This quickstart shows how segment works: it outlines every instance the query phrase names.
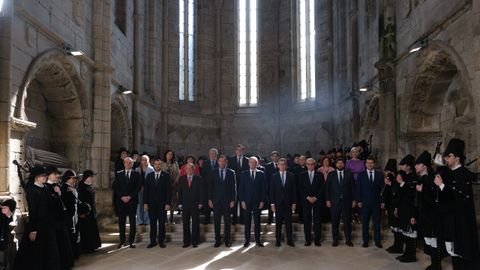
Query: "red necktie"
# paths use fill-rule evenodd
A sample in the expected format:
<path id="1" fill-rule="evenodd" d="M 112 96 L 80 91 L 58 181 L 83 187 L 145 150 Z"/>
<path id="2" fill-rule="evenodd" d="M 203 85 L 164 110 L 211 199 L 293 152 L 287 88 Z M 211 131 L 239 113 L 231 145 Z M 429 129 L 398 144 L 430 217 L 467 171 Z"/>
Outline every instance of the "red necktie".
<path id="1" fill-rule="evenodd" d="M 188 187 L 190 188 L 191 187 L 192 177 L 190 176 L 188 176 Z"/>

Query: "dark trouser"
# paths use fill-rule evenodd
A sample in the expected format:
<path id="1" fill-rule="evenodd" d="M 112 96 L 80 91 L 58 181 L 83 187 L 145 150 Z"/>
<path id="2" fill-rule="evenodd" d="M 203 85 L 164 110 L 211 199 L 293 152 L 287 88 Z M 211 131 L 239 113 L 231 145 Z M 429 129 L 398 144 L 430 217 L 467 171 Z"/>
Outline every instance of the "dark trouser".
<path id="1" fill-rule="evenodd" d="M 276 228 L 275 233 L 276 241 L 279 242 L 281 241 L 281 237 L 282 225 L 284 221 L 285 223 L 285 234 L 287 241 L 292 241 L 292 209 L 291 205 L 287 205 L 283 203 L 276 206 L 275 218 Z"/>
<path id="2" fill-rule="evenodd" d="M 369 241 L 369 227 L 370 219 L 371 217 L 373 221 L 374 231 L 374 238 L 375 244 L 380 244 L 381 242 L 381 209 L 380 205 L 369 206 L 365 205 L 361 208 L 362 218 L 362 235 L 363 243 L 368 243 Z"/>
<path id="3" fill-rule="evenodd" d="M 342 220 L 344 225 L 344 229 L 345 239 L 347 242 L 351 241 L 351 231 L 352 213 L 351 202 L 350 205 L 346 205 L 342 200 L 338 205 L 332 205 L 331 209 L 332 229 L 332 233 L 333 241 L 339 241 L 339 233 L 340 217 Z"/>
<path id="4" fill-rule="evenodd" d="M 183 209 L 182 209 L 183 231 L 183 240 L 184 244 L 193 244 L 195 245 L 199 243 L 199 232 L 200 228 L 199 225 L 199 209 L 197 208 L 185 208 Z M 190 218 L 192 221 L 192 227 L 190 231 L 190 228 Z"/>
<path id="5" fill-rule="evenodd" d="M 307 201 L 308 202 L 304 202 L 303 209 L 304 227 L 305 241 L 309 244 L 312 240 L 312 233 L 311 235 L 312 227 L 312 219 L 313 221 L 314 232 L 315 238 L 315 242 L 320 242 L 321 238 L 321 216 L 322 208 L 321 203 L 322 202 L 318 201 L 313 205 Z"/>
<path id="6" fill-rule="evenodd" d="M 165 225 L 167 218 L 167 213 L 164 209 L 164 207 L 160 206 L 149 205 L 148 213 L 150 221 L 150 243 L 156 243 L 157 239 L 157 221 L 158 223 L 158 243 L 162 245 L 165 241 L 165 235 L 166 231 L 165 229 Z"/>
<path id="7" fill-rule="evenodd" d="M 225 241 L 226 243 L 230 243 L 230 209 L 228 205 L 224 205 L 218 206 L 215 205 L 213 209 L 214 220 L 215 240 L 216 243 L 220 243 L 221 239 L 220 232 L 221 234 L 221 219 L 223 215 L 224 221 L 224 233 Z"/>
<path id="8" fill-rule="evenodd" d="M 245 242 L 248 243 L 250 242 L 251 232 L 251 224 L 252 216 L 253 214 L 254 226 L 254 231 L 255 239 L 256 243 L 260 243 L 260 221 L 261 213 L 262 209 L 258 209 L 258 207 L 254 207 L 252 210 L 252 207 L 247 207 L 247 210 L 243 210 L 244 214 L 244 230 Z"/>
<path id="9" fill-rule="evenodd" d="M 238 223 L 243 224 L 244 222 L 244 218 L 240 203 L 236 203 L 234 207 L 232 208 L 231 209 L 232 219 L 232 223 L 234 224 Z"/>
<path id="10" fill-rule="evenodd" d="M 119 226 L 119 231 L 120 243 L 125 243 L 126 239 L 126 219 L 128 215 L 130 227 L 129 236 L 129 243 L 132 244 L 135 242 L 136 230 L 136 205 L 131 202 L 127 203 L 119 202 L 117 205 L 118 222 Z"/>

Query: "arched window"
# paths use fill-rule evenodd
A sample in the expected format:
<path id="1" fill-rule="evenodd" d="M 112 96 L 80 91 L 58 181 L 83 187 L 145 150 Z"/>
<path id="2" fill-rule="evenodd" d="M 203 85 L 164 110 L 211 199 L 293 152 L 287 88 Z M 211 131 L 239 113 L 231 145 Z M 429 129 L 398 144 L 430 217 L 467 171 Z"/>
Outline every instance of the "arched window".
<path id="1" fill-rule="evenodd" d="M 179 100 L 183 101 L 185 100 L 194 101 L 195 55 L 195 0 L 179 0 Z"/>
<path id="2" fill-rule="evenodd" d="M 298 88 L 299 100 L 302 101 L 314 100 L 316 92 L 315 79 L 316 69 L 315 64 L 315 0 L 297 0 L 298 41 L 298 84 L 299 82 Z"/>
<path id="3" fill-rule="evenodd" d="M 258 45 L 257 24 L 258 18 L 257 16 L 258 0 L 238 0 L 238 22 L 237 20 L 238 28 L 237 44 L 238 56 L 238 78 L 239 106 L 256 106 L 258 103 L 258 79 L 257 66 L 258 55 L 257 51 Z"/>

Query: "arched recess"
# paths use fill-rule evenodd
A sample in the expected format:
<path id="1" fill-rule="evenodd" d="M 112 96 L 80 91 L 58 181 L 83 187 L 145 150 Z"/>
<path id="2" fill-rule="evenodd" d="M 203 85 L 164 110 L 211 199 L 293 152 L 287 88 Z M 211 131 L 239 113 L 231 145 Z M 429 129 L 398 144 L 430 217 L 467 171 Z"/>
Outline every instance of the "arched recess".
<path id="1" fill-rule="evenodd" d="M 110 139 L 111 147 L 111 159 L 115 160 L 118 155 L 118 150 L 123 147 L 131 150 L 133 146 L 132 125 L 130 114 L 130 110 L 128 104 L 125 100 L 122 95 L 116 94 L 112 97 L 111 110 L 111 124 L 110 131 L 111 141 Z"/>
<path id="2" fill-rule="evenodd" d="M 79 170 L 86 169 L 88 157 L 87 153 L 91 142 L 92 132 L 90 125 L 90 114 L 87 107 L 85 90 L 75 67 L 60 49 L 50 49 L 36 57 L 29 66 L 16 95 L 14 117 L 21 120 L 36 123 L 36 128 L 16 136 L 21 137 L 24 146 L 51 152 L 65 157 L 73 168 Z"/>
<path id="3" fill-rule="evenodd" d="M 426 149 L 433 152 L 437 141 L 445 143 L 452 137 L 458 137 L 466 140 L 467 145 L 471 146 L 467 151 L 467 156 L 470 149 L 475 150 L 477 143 L 475 136 L 475 126 L 476 122 L 474 108 L 474 104 L 469 77 L 464 63 L 455 51 L 449 46 L 439 42 L 432 42 L 426 50 L 419 55 L 417 61 L 421 64 L 414 81 L 406 93 L 405 123 L 399 123 L 405 125 L 406 133 L 401 135 L 407 151 L 417 154 Z"/>

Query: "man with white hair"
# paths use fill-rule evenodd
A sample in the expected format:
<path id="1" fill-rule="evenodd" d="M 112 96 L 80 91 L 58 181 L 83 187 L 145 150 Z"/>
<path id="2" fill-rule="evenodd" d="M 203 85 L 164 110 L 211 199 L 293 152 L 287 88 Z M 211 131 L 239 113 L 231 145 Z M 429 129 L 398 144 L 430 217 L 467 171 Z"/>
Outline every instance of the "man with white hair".
<path id="1" fill-rule="evenodd" d="M 114 201 L 117 211 L 119 230 L 119 234 L 120 242 L 117 248 L 121 248 L 125 244 L 126 238 L 125 232 L 126 228 L 126 219 L 128 215 L 130 225 L 129 240 L 129 248 L 135 248 L 136 222 L 136 212 L 138 201 L 138 193 L 140 189 L 142 180 L 140 174 L 132 169 L 134 162 L 132 158 L 128 157 L 124 159 L 124 165 L 125 169 L 116 173 L 114 183 L 113 181 L 112 187 L 114 195 Z"/>

